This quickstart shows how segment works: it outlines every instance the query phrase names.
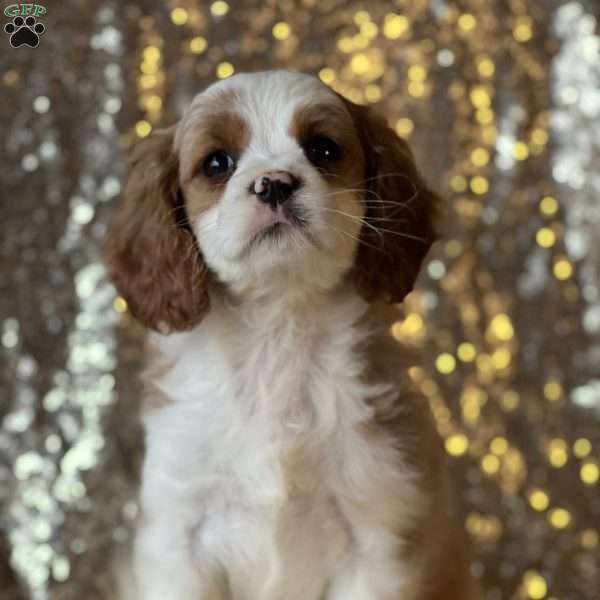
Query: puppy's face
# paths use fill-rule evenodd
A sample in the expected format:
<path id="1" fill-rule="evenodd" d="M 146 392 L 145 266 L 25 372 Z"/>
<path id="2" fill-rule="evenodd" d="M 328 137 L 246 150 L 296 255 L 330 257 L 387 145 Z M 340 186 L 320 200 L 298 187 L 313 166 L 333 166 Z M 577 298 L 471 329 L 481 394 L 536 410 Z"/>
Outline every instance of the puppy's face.
<path id="1" fill-rule="evenodd" d="M 216 84 L 197 97 L 177 130 L 175 147 L 180 159 L 180 183 L 190 224 L 207 265 L 217 277 L 241 293 L 252 286 L 262 289 L 282 286 L 332 288 L 352 266 L 364 214 L 365 159 L 357 130 L 344 102 L 315 78 L 294 74 L 277 72 L 238 76 Z"/>
<path id="2" fill-rule="evenodd" d="M 107 237 L 107 259 L 115 284 L 128 303 L 133 314 L 153 329 L 160 324 L 176 330 L 195 326 L 209 307 L 211 281 L 220 280 L 237 295 L 269 291 L 333 289 L 343 279 L 352 279 L 358 293 L 368 300 L 381 298 L 399 302 L 412 287 L 422 259 L 434 238 L 432 222 L 436 198 L 422 181 L 407 145 L 375 114 L 340 97 L 313 77 L 279 71 L 235 76 L 212 86 L 196 97 L 185 116 L 175 127 L 157 133 L 139 146 L 122 206 Z"/>

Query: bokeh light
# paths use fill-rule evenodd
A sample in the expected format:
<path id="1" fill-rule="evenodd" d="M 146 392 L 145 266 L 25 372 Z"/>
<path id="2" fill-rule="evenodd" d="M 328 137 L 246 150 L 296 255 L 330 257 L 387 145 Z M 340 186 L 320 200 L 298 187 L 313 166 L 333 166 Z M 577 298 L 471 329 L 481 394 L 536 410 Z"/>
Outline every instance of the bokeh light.
<path id="1" fill-rule="evenodd" d="M 0 326 L 4 396 L 0 405 L 0 506 L 5 537 L 0 545 L 0 588 L 8 599 L 101 598 L 112 545 L 125 541 L 138 512 L 134 493 L 143 448 L 138 425 L 139 377 L 144 355 L 143 331 L 131 320 L 126 301 L 114 292 L 101 261 L 101 243 L 125 182 L 127 156 L 138 141 L 175 122 L 196 93 L 210 83 L 246 71 L 283 68 L 309 72 L 356 103 L 372 105 L 410 145 L 424 174 L 446 200 L 439 217 L 440 240 L 426 260 L 417 287 L 399 309 L 390 334 L 407 348 L 410 380 L 429 404 L 449 462 L 462 522 L 474 546 L 473 572 L 482 579 L 487 600 L 597 600 L 600 587 L 600 277 L 598 243 L 600 236 L 600 73 L 597 1 L 567 0 L 548 3 L 419 0 L 372 3 L 341 0 L 262 2 L 168 0 L 164 2 L 97 2 L 92 14 L 71 0 L 49 6 L 39 48 L 7 48 L 0 74 L 3 123 L 3 265 Z"/>

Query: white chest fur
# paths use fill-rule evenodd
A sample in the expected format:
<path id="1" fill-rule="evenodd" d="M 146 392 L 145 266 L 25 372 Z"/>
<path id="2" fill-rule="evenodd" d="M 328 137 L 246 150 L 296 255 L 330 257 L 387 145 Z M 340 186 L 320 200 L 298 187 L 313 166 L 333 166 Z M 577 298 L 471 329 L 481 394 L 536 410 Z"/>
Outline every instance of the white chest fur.
<path id="1" fill-rule="evenodd" d="M 360 425 L 371 418 L 368 398 L 383 390 L 360 380 L 363 367 L 355 346 L 367 334 L 356 325 L 365 307 L 354 299 L 302 317 L 281 312 L 237 315 L 237 319 L 213 311 L 197 331 L 160 339 L 161 354 L 174 365 L 154 381 L 170 402 L 146 415 L 147 450 L 142 489 L 142 508 L 146 519 L 137 540 L 137 572 L 146 600 L 170 597 L 179 600 L 226 599 L 225 588 L 234 600 L 319 600 L 356 540 L 355 508 L 367 501 L 367 495 L 384 495 L 400 484 L 408 498 L 415 493 L 410 473 L 398 473 L 397 459 L 386 444 L 367 444 L 359 432 Z M 151 560 L 159 548 L 159 560 Z"/>

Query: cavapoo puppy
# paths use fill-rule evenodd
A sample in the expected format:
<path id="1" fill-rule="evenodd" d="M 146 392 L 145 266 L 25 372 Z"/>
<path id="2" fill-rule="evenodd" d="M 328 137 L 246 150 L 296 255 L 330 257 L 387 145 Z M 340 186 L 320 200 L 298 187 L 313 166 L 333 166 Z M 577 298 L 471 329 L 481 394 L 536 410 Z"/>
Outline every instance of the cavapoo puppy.
<path id="1" fill-rule="evenodd" d="M 419 174 L 408 146 L 373 111 L 345 100 L 312 76 L 280 71 L 238 75 L 217 83 L 195 97 L 184 117 L 173 127 L 157 132 L 139 145 L 121 207 L 107 236 L 106 253 L 111 276 L 134 316 L 151 330 L 143 420 L 146 433 L 146 453 L 140 498 L 141 516 L 135 540 L 134 565 L 138 600 L 470 600 L 478 595 L 468 570 L 468 552 L 461 528 L 453 520 L 443 452 L 425 400 L 413 389 L 405 371 L 407 353 L 389 334 L 398 313 L 394 306 L 411 290 L 421 263 L 435 236 L 433 223 L 438 200 Z"/>

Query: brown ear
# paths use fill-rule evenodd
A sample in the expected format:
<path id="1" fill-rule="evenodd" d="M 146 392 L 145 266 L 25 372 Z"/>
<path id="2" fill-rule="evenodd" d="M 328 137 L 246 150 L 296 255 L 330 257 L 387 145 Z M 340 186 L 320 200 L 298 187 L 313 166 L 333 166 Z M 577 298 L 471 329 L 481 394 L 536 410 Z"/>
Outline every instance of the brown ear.
<path id="1" fill-rule="evenodd" d="M 354 104 L 343 99 L 353 118 L 362 143 L 366 166 L 365 171 L 365 219 L 368 224 L 362 226 L 354 271 L 354 277 L 359 293 L 368 301 L 380 299 L 390 302 L 400 302 L 412 289 L 424 257 L 435 239 L 434 222 L 439 199 L 427 186 L 417 169 L 412 153 L 405 141 L 397 136 L 384 119 L 366 107 Z"/>
<path id="2" fill-rule="evenodd" d="M 189 329 L 198 323 L 208 309 L 207 272 L 194 236 L 188 223 L 178 178 L 178 159 L 173 147 L 175 127 L 155 133 L 139 144 L 134 153 L 132 169 L 121 204 L 109 230 L 105 244 L 105 256 L 110 274 L 119 292 L 125 299 L 133 316 L 147 326 L 162 332 Z"/>

